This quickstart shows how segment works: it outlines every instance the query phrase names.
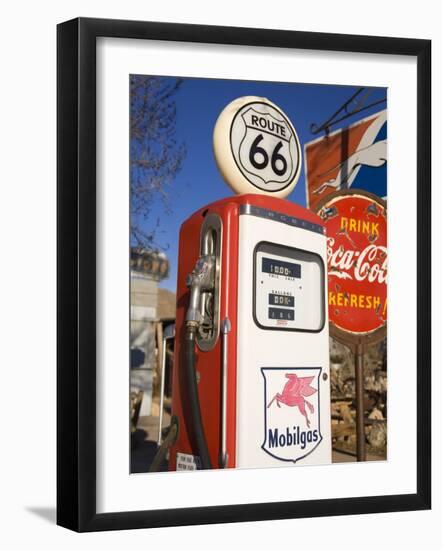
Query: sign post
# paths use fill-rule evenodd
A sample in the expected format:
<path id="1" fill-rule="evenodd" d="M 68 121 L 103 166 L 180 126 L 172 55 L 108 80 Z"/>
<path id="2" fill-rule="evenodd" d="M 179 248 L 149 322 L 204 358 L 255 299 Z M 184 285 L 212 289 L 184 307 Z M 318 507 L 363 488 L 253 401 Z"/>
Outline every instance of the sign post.
<path id="1" fill-rule="evenodd" d="M 364 353 L 367 345 L 381 341 L 386 336 L 387 308 L 387 210 L 385 201 L 370 193 L 354 189 L 337 192 L 320 202 L 317 207 L 317 212 L 325 223 L 327 237 L 328 283 L 328 295 L 330 335 L 353 350 L 355 361 L 357 452 L 357 461 L 365 461 L 365 417 L 364 394 Z"/>
<path id="2" fill-rule="evenodd" d="M 355 356 L 355 374 L 356 396 L 356 445 L 357 461 L 366 461 L 365 436 L 365 413 L 364 390 L 364 345 L 360 343 L 356 345 Z"/>

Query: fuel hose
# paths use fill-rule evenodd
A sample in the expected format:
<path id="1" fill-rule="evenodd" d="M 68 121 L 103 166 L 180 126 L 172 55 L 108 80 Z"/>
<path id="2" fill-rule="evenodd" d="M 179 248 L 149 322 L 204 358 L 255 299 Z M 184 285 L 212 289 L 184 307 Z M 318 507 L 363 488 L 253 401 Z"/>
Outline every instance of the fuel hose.
<path id="1" fill-rule="evenodd" d="M 158 472 L 166 456 L 170 446 L 174 444 L 177 438 L 178 434 L 178 425 L 177 420 L 173 416 L 170 428 L 164 440 L 158 449 L 153 461 L 149 469 L 149 472 Z"/>
<path id="2" fill-rule="evenodd" d="M 186 327 L 185 348 L 185 364 L 189 402 L 189 408 L 191 424 L 193 427 L 197 449 L 201 462 L 201 469 L 212 469 L 208 448 L 201 415 L 200 404 L 195 366 L 196 359 L 195 352 L 195 338 L 196 326 L 189 322 Z"/>

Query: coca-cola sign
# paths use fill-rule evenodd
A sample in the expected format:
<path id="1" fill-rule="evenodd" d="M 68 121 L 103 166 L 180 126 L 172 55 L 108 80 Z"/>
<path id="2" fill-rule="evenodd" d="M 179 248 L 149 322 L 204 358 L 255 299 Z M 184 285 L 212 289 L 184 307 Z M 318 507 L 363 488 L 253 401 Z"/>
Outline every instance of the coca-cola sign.
<path id="1" fill-rule="evenodd" d="M 372 334 L 385 327 L 387 318 L 387 212 L 385 202 L 371 194 L 356 190 L 336 193 L 325 202 L 319 205 L 318 213 L 325 223 L 327 236 L 329 318 L 331 325 L 339 332 L 343 332 L 349 335 L 359 336 Z"/>

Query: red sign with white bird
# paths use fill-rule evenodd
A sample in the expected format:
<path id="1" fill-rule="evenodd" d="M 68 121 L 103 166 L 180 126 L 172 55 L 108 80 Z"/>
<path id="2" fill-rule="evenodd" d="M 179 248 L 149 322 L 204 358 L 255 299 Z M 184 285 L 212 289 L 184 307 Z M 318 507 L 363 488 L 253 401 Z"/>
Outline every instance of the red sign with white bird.
<path id="1" fill-rule="evenodd" d="M 387 192 L 387 112 L 384 110 L 359 121 L 349 126 L 338 130 L 305 144 L 306 199 L 307 205 L 311 210 L 317 210 L 318 204 L 336 192 L 348 189 L 361 189 L 383 197 Z"/>
<path id="2" fill-rule="evenodd" d="M 336 193 L 318 206 L 318 213 L 325 223 L 327 238 L 329 319 L 332 327 L 348 335 L 359 336 L 371 334 L 385 327 L 387 319 L 387 211 L 385 202 L 375 196 L 365 192 L 355 190 Z"/>

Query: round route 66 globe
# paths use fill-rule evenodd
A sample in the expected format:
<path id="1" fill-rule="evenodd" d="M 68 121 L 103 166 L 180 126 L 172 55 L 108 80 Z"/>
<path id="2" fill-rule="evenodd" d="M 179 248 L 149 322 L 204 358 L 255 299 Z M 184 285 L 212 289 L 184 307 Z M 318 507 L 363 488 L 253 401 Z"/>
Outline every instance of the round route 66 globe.
<path id="1" fill-rule="evenodd" d="M 218 168 L 228 185 L 238 194 L 252 193 L 259 194 L 268 194 L 282 198 L 286 197 L 295 187 L 301 171 L 301 151 L 298 137 L 293 125 L 285 113 L 276 105 L 267 99 L 253 96 L 244 96 L 236 99 L 227 105 L 219 116 L 215 125 L 213 139 L 214 153 Z"/>

